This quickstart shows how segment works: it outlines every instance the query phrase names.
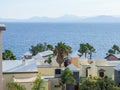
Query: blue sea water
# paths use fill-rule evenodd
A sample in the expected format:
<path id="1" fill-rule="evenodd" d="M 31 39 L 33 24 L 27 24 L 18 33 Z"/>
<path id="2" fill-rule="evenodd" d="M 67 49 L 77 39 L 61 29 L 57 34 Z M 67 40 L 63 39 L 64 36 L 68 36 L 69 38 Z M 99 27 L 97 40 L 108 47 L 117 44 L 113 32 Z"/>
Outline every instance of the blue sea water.
<path id="1" fill-rule="evenodd" d="M 106 56 L 106 52 L 111 48 L 113 44 L 116 44 L 120 46 L 120 23 L 5 23 L 7 27 L 7 29 L 4 33 L 3 31 L 3 52 L 5 49 L 9 49 L 12 50 L 19 60 L 19 58 L 26 52 L 30 50 L 28 49 L 32 46 L 30 45 L 35 45 L 38 43 L 43 43 L 45 42 L 54 45 L 61 41 L 67 43 L 65 44 L 69 44 L 73 49 L 73 54 L 77 54 L 76 53 L 79 48 L 79 44 L 82 43 L 89 43 L 93 45 L 96 49 L 96 53 L 92 56 L 95 58 L 103 58 Z"/>

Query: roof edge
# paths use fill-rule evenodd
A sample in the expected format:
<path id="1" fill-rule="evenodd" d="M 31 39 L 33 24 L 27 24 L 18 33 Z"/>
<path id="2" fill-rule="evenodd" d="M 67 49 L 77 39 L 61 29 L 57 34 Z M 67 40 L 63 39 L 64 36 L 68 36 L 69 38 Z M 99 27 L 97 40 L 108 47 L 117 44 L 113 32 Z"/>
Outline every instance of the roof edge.
<path id="1" fill-rule="evenodd" d="M 38 73 L 38 71 L 33 71 L 35 72 L 3 72 L 3 74 L 19 74 L 30 73 Z"/>

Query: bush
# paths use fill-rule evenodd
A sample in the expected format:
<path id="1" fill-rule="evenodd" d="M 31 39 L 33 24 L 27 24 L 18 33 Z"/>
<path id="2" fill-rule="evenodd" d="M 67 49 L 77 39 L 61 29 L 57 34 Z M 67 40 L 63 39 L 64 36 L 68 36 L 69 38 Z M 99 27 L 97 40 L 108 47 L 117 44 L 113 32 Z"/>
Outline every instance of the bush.
<path id="1" fill-rule="evenodd" d="M 108 76 L 102 77 L 104 78 L 89 76 L 91 77 L 86 78 L 80 85 L 80 89 L 78 90 L 120 90 L 120 88 L 115 85 L 114 81 L 110 78 L 106 77 Z"/>

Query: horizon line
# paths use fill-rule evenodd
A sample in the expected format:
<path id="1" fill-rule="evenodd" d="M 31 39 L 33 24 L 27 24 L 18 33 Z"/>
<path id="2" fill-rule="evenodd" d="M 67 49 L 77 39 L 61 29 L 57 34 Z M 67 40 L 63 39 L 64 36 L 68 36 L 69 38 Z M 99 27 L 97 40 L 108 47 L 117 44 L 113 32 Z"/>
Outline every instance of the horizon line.
<path id="1" fill-rule="evenodd" d="M 20 19 L 25 19 L 38 18 L 48 18 L 55 19 L 63 17 L 67 16 L 65 17 L 69 16 L 73 17 L 71 16 L 76 17 L 83 19 L 82 18 L 84 19 L 87 18 L 97 17 L 104 16 L 108 17 L 106 16 L 111 17 L 120 17 L 120 15 L 101 15 L 87 16 L 83 16 L 73 15 L 69 15 L 68 14 L 64 15 L 55 17 L 45 16 L 33 16 L 26 18 L 28 17 L 23 18 L 9 17 L 5 18 L 7 17 L 0 17 L 0 19 L 17 19 L 22 20 Z"/>

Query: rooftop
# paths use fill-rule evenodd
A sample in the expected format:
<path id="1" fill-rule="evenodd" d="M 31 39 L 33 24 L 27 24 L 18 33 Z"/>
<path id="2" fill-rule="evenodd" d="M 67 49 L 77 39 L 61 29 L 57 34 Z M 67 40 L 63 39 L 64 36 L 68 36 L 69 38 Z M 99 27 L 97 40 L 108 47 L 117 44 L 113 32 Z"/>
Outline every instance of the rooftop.
<path id="1" fill-rule="evenodd" d="M 112 67 L 119 65 L 120 64 L 120 60 L 114 61 L 101 60 L 100 62 L 100 60 L 96 60 L 96 62 L 95 60 L 96 66 L 114 66 Z"/>
<path id="2" fill-rule="evenodd" d="M 53 51 L 49 50 L 45 51 L 38 53 L 43 57 L 53 54 Z"/>
<path id="3" fill-rule="evenodd" d="M 38 54 L 33 57 L 37 60 L 45 61 L 43 60 L 45 60 L 39 52 Z"/>
<path id="4" fill-rule="evenodd" d="M 34 56 L 34 57 L 36 60 L 40 60 L 43 61 L 48 59 L 48 56 L 53 54 L 53 51 L 49 50 L 41 52 Z"/>
<path id="5" fill-rule="evenodd" d="M 26 60 L 24 65 L 22 62 L 22 60 L 4 60 L 3 63 L 3 73 L 8 73 L 15 72 L 13 73 L 22 72 L 37 72 L 37 64 L 36 60 Z"/>
<path id="6" fill-rule="evenodd" d="M 74 72 L 78 72 L 80 70 L 72 64 L 70 64 L 66 67 L 68 68 Z"/>
<path id="7" fill-rule="evenodd" d="M 48 67 L 48 68 L 53 66 L 51 65 L 46 62 L 47 63 L 44 63 L 40 65 L 37 66 L 40 67 Z"/>
<path id="8" fill-rule="evenodd" d="M 107 61 L 107 64 L 112 66 L 116 66 L 120 64 L 120 60 L 116 61 Z"/>

